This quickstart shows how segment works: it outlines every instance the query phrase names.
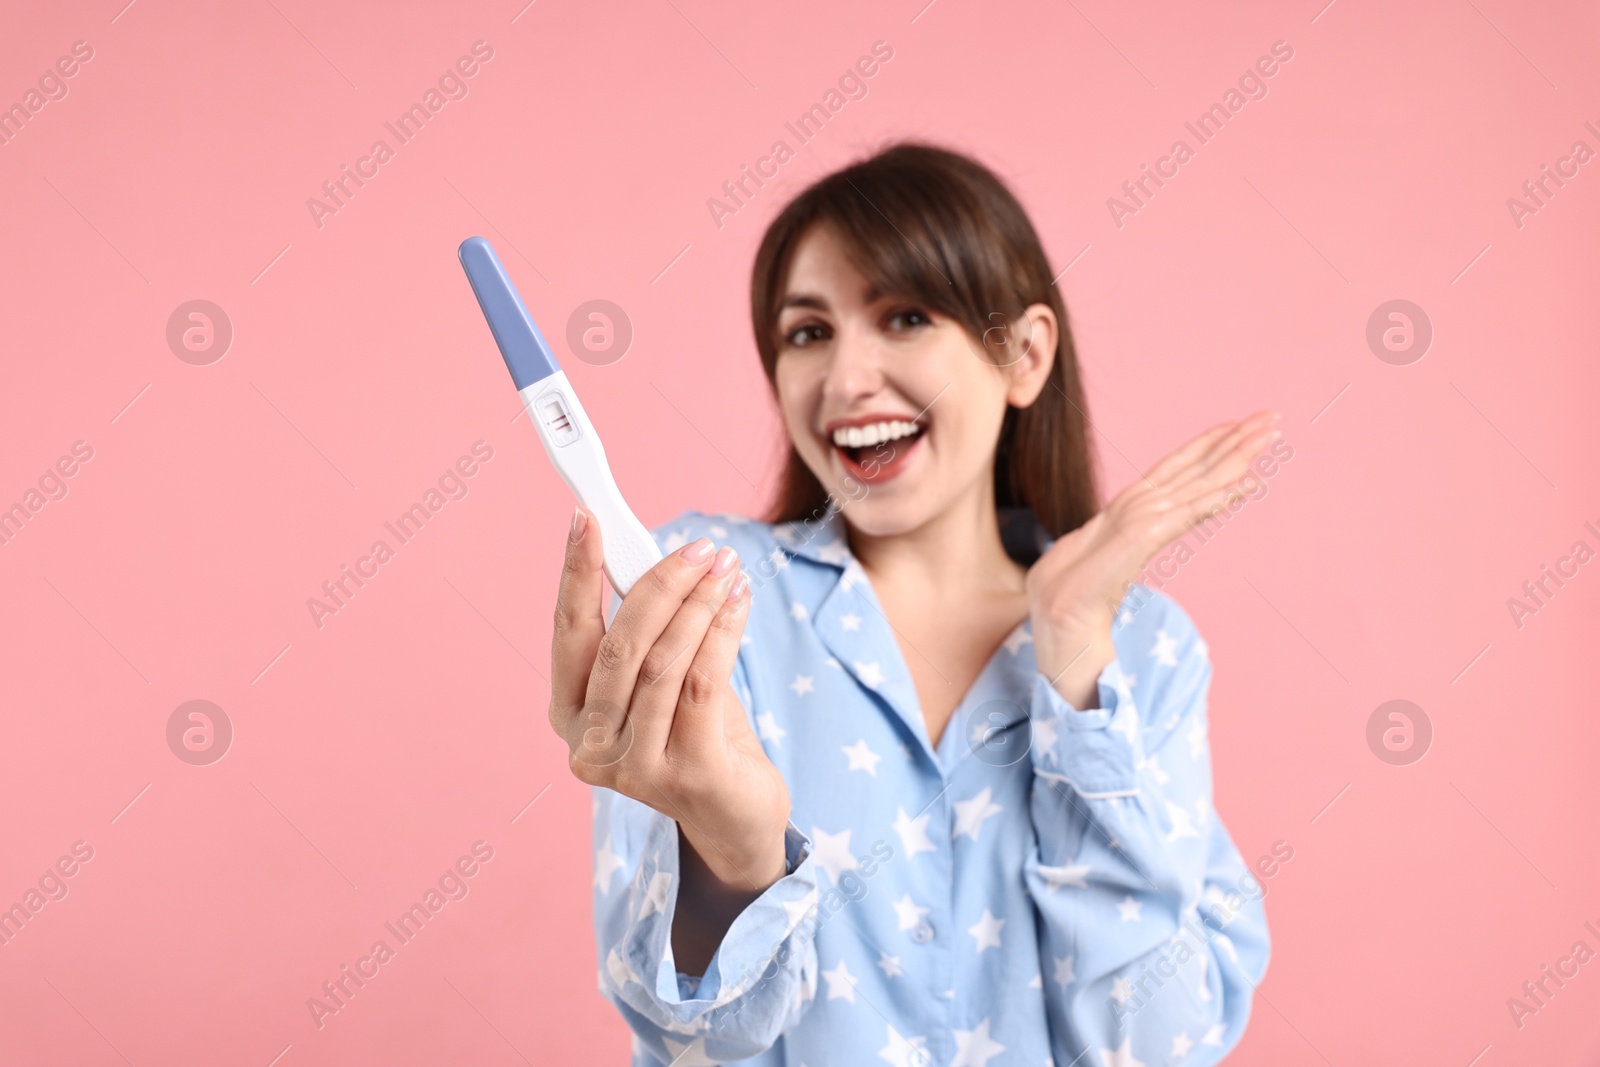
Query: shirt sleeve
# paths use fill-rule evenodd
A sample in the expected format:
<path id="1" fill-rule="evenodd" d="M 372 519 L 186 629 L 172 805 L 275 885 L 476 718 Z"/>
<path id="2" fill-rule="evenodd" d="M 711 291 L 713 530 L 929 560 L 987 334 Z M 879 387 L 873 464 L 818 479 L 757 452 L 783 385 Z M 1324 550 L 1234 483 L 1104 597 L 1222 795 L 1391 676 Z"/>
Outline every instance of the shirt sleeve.
<path id="1" fill-rule="evenodd" d="M 785 834 L 787 873 L 736 916 L 702 976 L 686 975 L 677 970 L 670 943 L 680 881 L 679 838 L 676 822 L 642 803 L 605 788 L 594 789 L 594 919 L 601 993 L 617 1007 L 635 1035 L 635 1046 L 663 1064 L 719 1062 L 743 1059 L 765 1052 L 801 1016 L 813 998 L 818 977 L 814 938 L 818 913 L 817 877 L 809 839 L 790 821 Z M 749 687 L 741 653 L 730 680 L 749 708 Z"/>
<path id="2" fill-rule="evenodd" d="M 1266 970 L 1268 941 L 1261 883 L 1249 872 L 1213 809 L 1205 702 L 1212 670 L 1205 644 L 1178 605 L 1161 596 L 1142 608 L 1152 614 L 1116 635 L 1117 656 L 1098 677 L 1099 708 L 1080 712 L 1061 697 L 1043 674 L 1036 674 L 1031 712 L 1034 787 L 1030 806 L 1038 845 L 1024 863 L 1025 882 L 1037 908 L 1053 1051 L 1057 1063 L 1079 1062 L 1089 1049 L 1103 1050 L 1105 1062 L 1216 1064 L 1238 1042 L 1248 1020 L 1253 991 Z M 1123 664 L 1137 664 L 1137 677 Z"/>

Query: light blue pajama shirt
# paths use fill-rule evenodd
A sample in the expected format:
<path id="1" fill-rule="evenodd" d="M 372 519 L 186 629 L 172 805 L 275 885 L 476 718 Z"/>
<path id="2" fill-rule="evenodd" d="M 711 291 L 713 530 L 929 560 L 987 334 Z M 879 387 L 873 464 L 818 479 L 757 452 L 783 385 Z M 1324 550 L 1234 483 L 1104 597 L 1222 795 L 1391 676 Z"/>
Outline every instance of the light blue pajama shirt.
<path id="1" fill-rule="evenodd" d="M 1260 891 L 1213 808 L 1205 702 L 1211 671 L 1206 645 L 1176 602 L 1143 586 L 1132 587 L 1113 628 L 1116 658 L 1098 677 L 1100 708 L 1081 712 L 1066 702 L 1035 667 L 1030 621 L 1017 626 L 986 665 L 933 748 L 901 649 L 865 574 L 847 549 L 843 516 L 779 525 L 691 511 L 653 532 L 665 552 L 704 536 L 736 548 L 754 595 L 732 679 L 765 751 L 788 783 L 792 809 L 787 833 L 788 871 L 735 918 L 703 977 L 678 973 L 669 938 L 679 886 L 678 838 L 674 821 L 607 788 L 594 790 L 594 902 L 600 988 L 632 1029 L 634 1067 L 726 1063 L 820 1067 L 885 1061 L 899 1067 L 1214 1065 L 1239 1040 L 1267 961 L 1268 939 Z"/>

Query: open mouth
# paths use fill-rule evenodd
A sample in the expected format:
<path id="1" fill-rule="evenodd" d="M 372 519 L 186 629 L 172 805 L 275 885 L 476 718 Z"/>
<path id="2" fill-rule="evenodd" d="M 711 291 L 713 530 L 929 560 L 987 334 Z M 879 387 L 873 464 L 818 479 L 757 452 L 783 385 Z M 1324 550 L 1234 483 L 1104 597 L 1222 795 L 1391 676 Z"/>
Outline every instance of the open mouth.
<path id="1" fill-rule="evenodd" d="M 907 464 L 927 430 L 925 423 L 908 420 L 888 419 L 861 425 L 836 427 L 831 435 L 831 442 L 847 473 L 869 484 L 881 483 L 897 475 Z"/>

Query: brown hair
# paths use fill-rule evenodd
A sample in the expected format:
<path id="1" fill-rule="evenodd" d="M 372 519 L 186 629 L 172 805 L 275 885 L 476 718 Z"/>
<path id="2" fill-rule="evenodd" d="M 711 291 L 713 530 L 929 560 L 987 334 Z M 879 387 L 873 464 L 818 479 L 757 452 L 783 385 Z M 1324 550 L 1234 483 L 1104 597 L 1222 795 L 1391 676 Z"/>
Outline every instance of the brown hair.
<path id="1" fill-rule="evenodd" d="M 909 298 L 961 324 L 986 351 L 998 351 L 1005 341 L 991 345 L 986 332 L 999 323 L 1014 323 L 1031 304 L 1051 307 L 1060 328 L 1057 349 L 1045 388 L 1030 407 L 1007 409 L 999 436 L 994 473 L 996 506 L 1028 509 L 1053 539 L 1079 527 L 1098 510 L 1084 399 L 1075 350 L 1063 302 L 1035 230 L 1015 196 L 993 172 L 966 156 L 926 144 L 900 143 L 813 183 L 783 209 L 767 230 L 756 257 L 751 280 L 752 326 L 766 376 L 775 391 L 778 305 L 799 240 L 814 225 L 831 222 L 859 271 L 880 291 Z M 768 520 L 775 523 L 818 517 L 828 508 L 827 493 L 791 444 Z"/>

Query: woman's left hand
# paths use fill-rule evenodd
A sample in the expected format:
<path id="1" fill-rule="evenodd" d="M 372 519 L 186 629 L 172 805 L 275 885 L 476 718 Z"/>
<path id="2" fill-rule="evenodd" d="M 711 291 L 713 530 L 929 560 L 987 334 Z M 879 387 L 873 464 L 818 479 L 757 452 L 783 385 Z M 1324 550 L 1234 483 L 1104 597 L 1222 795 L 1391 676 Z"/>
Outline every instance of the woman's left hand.
<path id="1" fill-rule="evenodd" d="M 1086 524 L 1058 539 L 1029 570 L 1027 580 L 1037 666 L 1065 700 L 1081 711 L 1098 706 L 1098 675 L 1116 657 L 1110 630 L 1117 610 L 1129 588 L 1155 554 L 1239 491 L 1236 485 L 1260 451 L 1280 436 L 1277 413 L 1262 412 L 1242 421 L 1215 426 L 1163 459 L 1145 476 L 1123 490 Z"/>

